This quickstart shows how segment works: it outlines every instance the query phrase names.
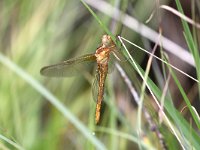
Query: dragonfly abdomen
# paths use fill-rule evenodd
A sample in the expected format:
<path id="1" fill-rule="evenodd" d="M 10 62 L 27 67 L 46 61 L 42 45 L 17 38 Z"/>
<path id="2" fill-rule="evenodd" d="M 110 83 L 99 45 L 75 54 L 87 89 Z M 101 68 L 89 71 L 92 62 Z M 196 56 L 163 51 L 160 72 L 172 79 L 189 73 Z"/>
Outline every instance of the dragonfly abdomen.
<path id="1" fill-rule="evenodd" d="M 98 68 L 99 82 L 98 80 L 99 84 L 98 91 L 97 101 L 96 108 L 96 112 L 95 117 L 96 115 L 95 120 L 96 124 L 99 122 L 100 118 L 101 108 L 101 104 L 103 99 L 104 91 L 105 80 L 108 72 L 108 65 L 107 63 L 105 64 L 98 64 Z"/>

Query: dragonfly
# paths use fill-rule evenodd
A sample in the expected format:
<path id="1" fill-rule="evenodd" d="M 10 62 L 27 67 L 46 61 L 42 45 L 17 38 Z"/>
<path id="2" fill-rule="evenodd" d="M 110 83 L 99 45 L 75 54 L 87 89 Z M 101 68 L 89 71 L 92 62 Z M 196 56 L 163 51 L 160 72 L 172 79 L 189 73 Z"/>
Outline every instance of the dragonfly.
<path id="1" fill-rule="evenodd" d="M 43 67 L 40 71 L 41 75 L 51 77 L 66 77 L 79 73 L 79 75 L 81 71 L 88 63 L 93 62 L 97 64 L 96 74 L 97 78 L 96 78 L 98 86 L 97 89 L 97 98 L 95 116 L 95 123 L 98 124 L 100 119 L 101 112 L 101 108 L 104 92 L 105 82 L 108 72 L 110 58 L 110 54 L 113 53 L 115 57 L 115 53 L 117 50 L 116 46 L 111 37 L 112 36 L 107 35 L 103 35 L 101 39 L 101 45 L 97 48 L 95 53 L 91 54 L 87 54 L 79 57 L 70 59 L 57 64 L 47 66 Z"/>

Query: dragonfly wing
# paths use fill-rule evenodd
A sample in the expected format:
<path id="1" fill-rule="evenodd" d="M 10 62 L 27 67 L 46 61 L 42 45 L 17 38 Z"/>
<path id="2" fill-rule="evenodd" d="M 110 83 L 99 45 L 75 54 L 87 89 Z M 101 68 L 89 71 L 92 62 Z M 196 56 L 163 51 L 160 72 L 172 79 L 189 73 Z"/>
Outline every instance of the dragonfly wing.
<path id="1" fill-rule="evenodd" d="M 122 53 L 118 50 L 114 50 L 114 52 L 113 50 L 110 56 L 110 59 L 108 63 L 108 74 L 112 73 L 114 71 L 115 67 L 115 63 L 118 62 L 126 62 L 127 60 Z"/>
<path id="2" fill-rule="evenodd" d="M 92 93 L 93 99 L 96 103 L 97 101 L 98 92 L 99 80 L 99 75 L 100 74 L 96 73 L 95 78 L 92 85 Z"/>
<path id="3" fill-rule="evenodd" d="M 40 70 L 41 75 L 52 77 L 64 77 L 71 76 L 79 74 L 80 74 L 84 71 L 89 69 L 87 68 L 91 67 L 89 65 L 96 61 L 96 57 L 95 54 L 88 54 L 77 58 L 70 59 L 60 63 L 44 67 Z"/>
<path id="4" fill-rule="evenodd" d="M 115 62 L 116 62 L 115 58 L 113 54 L 111 54 L 110 57 L 110 59 L 108 63 L 108 74 L 112 73 L 114 70 Z"/>
<path id="5" fill-rule="evenodd" d="M 113 57 L 115 57 L 115 61 L 116 60 L 120 62 L 126 62 L 127 60 L 127 59 L 123 54 L 122 52 L 117 49 L 113 51 L 112 52 Z"/>
<path id="6" fill-rule="evenodd" d="M 92 96 L 94 101 L 97 102 L 98 93 L 99 83 L 99 75 L 97 72 L 95 75 L 95 78 L 92 85 Z M 106 92 L 104 92 L 104 97 L 106 94 Z M 106 83 L 105 84 L 106 86 Z"/>

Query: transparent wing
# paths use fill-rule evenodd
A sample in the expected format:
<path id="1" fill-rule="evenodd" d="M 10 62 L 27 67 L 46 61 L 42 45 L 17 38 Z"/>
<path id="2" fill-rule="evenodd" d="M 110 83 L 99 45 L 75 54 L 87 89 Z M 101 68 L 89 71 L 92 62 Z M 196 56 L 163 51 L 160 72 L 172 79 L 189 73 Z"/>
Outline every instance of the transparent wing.
<path id="1" fill-rule="evenodd" d="M 114 71 L 116 58 L 115 57 L 112 53 L 110 56 L 110 58 L 108 64 L 108 74 L 112 73 Z"/>
<path id="2" fill-rule="evenodd" d="M 120 50 L 116 49 L 117 50 L 112 51 L 112 56 L 113 54 L 114 59 L 120 62 L 124 62 L 128 60 L 127 59 L 122 53 Z"/>
<path id="3" fill-rule="evenodd" d="M 92 96 L 94 101 L 97 102 L 98 93 L 99 83 L 99 75 L 97 72 L 95 75 L 95 78 L 92 85 Z M 104 95 L 103 98 L 107 93 L 105 92 L 105 88 L 104 90 Z M 107 83 L 105 80 L 105 86 L 106 88 L 106 83 Z M 107 78 L 106 79 L 107 81 Z"/>
<path id="4" fill-rule="evenodd" d="M 92 85 L 92 93 L 93 99 L 96 103 L 97 101 L 98 92 L 99 80 L 99 75 L 100 74 L 96 73 L 95 78 Z"/>
<path id="5" fill-rule="evenodd" d="M 118 62 L 123 62 L 127 61 L 127 60 L 120 51 L 116 49 L 117 50 L 112 51 L 112 53 L 110 55 L 110 59 L 108 63 L 108 74 L 112 73 L 115 68 L 115 64 L 118 60 Z"/>
<path id="6" fill-rule="evenodd" d="M 67 60 L 60 63 L 48 66 L 43 67 L 40 71 L 41 75 L 52 77 L 64 77 L 71 76 L 79 74 L 84 71 L 87 70 L 88 70 L 89 64 L 96 61 L 96 57 L 95 54 L 88 54 L 80 57 Z"/>

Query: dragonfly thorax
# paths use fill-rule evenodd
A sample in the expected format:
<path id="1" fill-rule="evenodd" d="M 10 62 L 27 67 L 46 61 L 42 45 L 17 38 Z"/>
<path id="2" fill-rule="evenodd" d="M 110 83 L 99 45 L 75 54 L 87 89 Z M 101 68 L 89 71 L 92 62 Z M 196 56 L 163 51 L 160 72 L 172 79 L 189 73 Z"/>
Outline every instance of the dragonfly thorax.
<path id="1" fill-rule="evenodd" d="M 96 57 L 97 63 L 99 63 L 103 64 L 108 63 L 109 57 L 110 52 L 109 51 L 108 49 L 99 49 L 99 51 L 97 50 L 95 55 Z"/>

